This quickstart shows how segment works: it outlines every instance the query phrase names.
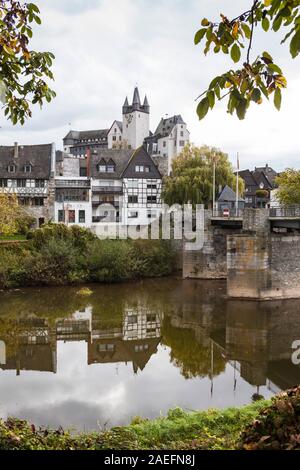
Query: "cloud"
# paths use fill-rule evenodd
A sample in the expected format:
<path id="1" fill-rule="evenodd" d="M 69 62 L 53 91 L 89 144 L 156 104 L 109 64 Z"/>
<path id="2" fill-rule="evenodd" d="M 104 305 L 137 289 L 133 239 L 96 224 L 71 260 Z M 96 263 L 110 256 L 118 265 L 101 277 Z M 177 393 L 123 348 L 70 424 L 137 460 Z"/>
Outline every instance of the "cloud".
<path id="1" fill-rule="evenodd" d="M 232 0 L 125 0 L 36 0 L 41 9 L 43 24 L 36 29 L 33 44 L 34 48 L 53 51 L 56 56 L 54 71 L 56 80 L 53 86 L 57 93 L 55 101 L 41 110 L 35 108 L 33 117 L 23 128 L 13 126 L 1 118 L 0 143 L 4 145 L 17 141 L 24 143 L 56 142 L 58 148 L 62 148 L 62 139 L 69 129 L 109 128 L 114 119 L 121 119 L 121 107 L 127 94 L 130 99 L 136 82 L 142 94 L 147 93 L 151 107 L 151 128 L 155 129 L 161 117 L 167 114 L 182 114 L 191 132 L 191 139 L 197 144 L 205 143 L 217 146 L 229 153 L 233 162 L 237 151 L 241 153 L 241 162 L 244 167 L 263 164 L 267 161 L 279 169 L 289 166 L 298 166 L 299 154 L 299 140 L 297 136 L 298 106 L 300 95 L 298 85 L 300 76 L 299 61 L 290 59 L 287 47 L 280 46 L 280 36 L 272 34 L 259 33 L 255 39 L 253 55 L 266 49 L 270 50 L 278 58 L 278 62 L 288 73 L 289 88 L 284 92 L 282 112 L 278 113 L 270 103 L 252 108 L 244 123 L 227 114 L 225 102 L 218 104 L 215 110 L 202 122 L 197 120 L 195 97 L 206 88 L 212 77 L 230 68 L 232 64 L 228 58 L 215 55 L 204 57 L 201 48 L 193 46 L 193 37 L 202 17 L 217 18 L 221 10 L 230 16 L 235 15 L 249 6 L 249 0 L 241 0 L 237 3 Z"/>

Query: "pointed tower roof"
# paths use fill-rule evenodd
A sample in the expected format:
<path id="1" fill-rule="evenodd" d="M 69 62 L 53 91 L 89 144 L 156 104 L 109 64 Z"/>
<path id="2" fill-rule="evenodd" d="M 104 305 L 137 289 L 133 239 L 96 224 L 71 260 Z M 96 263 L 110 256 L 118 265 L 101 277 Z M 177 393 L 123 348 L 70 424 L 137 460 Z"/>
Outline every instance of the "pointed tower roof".
<path id="1" fill-rule="evenodd" d="M 145 97 L 143 105 L 145 108 L 145 106 L 149 107 L 149 103 L 147 97 L 147 95 L 145 95 Z"/>
<path id="2" fill-rule="evenodd" d="M 139 92 L 138 87 L 135 87 L 134 91 L 133 100 L 133 106 L 140 106 L 141 104 Z"/>
<path id="3" fill-rule="evenodd" d="M 129 106 L 128 97 L 126 97 L 125 101 L 123 106 L 126 107 L 128 107 Z"/>

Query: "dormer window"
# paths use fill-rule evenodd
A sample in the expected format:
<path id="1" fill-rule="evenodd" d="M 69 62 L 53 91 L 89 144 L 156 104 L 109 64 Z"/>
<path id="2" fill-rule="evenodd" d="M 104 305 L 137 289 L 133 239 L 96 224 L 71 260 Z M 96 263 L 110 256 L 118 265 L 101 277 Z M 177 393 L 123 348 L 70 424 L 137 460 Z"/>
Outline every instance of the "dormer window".
<path id="1" fill-rule="evenodd" d="M 32 166 L 30 164 L 26 164 L 24 167 L 24 173 L 31 173 L 32 169 Z"/>
<path id="2" fill-rule="evenodd" d="M 115 173 L 115 162 L 111 159 L 110 159 L 107 165 L 107 172 L 110 173 Z"/>
<path id="3" fill-rule="evenodd" d="M 106 171 L 106 163 L 100 162 L 98 166 L 98 172 L 103 173 L 107 172 Z"/>
<path id="4" fill-rule="evenodd" d="M 11 173 L 15 173 L 16 171 L 16 165 L 12 164 L 11 163 L 8 167 L 8 172 Z"/>

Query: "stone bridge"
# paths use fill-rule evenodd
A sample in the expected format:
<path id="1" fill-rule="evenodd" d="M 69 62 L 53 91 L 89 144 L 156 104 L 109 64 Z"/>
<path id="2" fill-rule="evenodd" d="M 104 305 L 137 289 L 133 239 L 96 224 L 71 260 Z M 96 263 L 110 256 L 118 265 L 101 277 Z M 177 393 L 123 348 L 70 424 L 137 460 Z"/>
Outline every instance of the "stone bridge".
<path id="1" fill-rule="evenodd" d="M 204 246 L 202 250 L 192 251 L 183 250 L 183 275 L 185 279 L 191 278 L 204 279 L 227 279 L 227 292 L 229 297 L 262 300 L 300 298 L 300 206 L 291 208 L 277 209 L 246 209 L 242 212 L 225 216 L 221 214 L 214 214 L 210 211 L 205 211 L 205 225 Z"/>

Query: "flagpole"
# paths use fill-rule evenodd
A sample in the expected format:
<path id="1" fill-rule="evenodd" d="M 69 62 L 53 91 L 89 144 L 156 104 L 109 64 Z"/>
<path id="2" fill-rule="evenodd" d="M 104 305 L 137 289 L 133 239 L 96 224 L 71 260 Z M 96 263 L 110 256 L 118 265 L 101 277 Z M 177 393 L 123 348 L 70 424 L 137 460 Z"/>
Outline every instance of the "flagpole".
<path id="1" fill-rule="evenodd" d="M 236 217 L 238 217 L 239 213 L 239 180 L 239 153 L 237 153 L 237 171 L 236 188 Z"/>

